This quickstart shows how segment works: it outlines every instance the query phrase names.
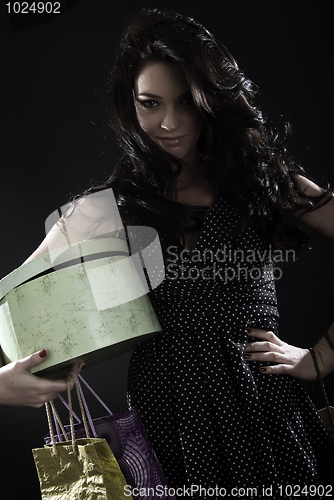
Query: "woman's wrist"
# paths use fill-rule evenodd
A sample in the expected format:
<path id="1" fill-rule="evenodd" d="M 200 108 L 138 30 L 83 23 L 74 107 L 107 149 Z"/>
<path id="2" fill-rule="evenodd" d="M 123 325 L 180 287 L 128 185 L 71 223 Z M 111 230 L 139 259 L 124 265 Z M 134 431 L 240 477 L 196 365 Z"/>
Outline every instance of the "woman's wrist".
<path id="1" fill-rule="evenodd" d="M 334 370 L 334 322 L 326 333 L 317 343 L 314 347 L 310 349 L 310 354 L 313 360 L 318 379 L 324 377 Z"/>
<path id="2" fill-rule="evenodd" d="M 314 381 L 317 379 L 317 373 L 313 358 L 311 353 L 311 349 L 302 349 L 306 352 L 300 363 L 299 370 L 300 372 L 298 378 L 305 380 Z"/>

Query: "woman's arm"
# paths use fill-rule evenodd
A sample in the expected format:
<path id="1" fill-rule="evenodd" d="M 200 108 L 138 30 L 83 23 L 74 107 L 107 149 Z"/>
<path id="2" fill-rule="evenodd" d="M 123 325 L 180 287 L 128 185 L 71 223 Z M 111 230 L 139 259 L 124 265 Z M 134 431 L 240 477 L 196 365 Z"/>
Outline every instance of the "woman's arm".
<path id="1" fill-rule="evenodd" d="M 267 374 L 275 374 L 282 373 L 289 374 L 297 378 L 309 380 L 315 380 L 317 375 L 312 356 L 309 350 L 296 347 L 288 344 L 279 339 L 273 332 L 257 329 L 251 329 L 249 336 L 260 339 L 260 342 L 248 343 L 244 351 L 244 356 L 247 361 L 266 361 L 278 363 L 274 365 L 260 368 L 261 372 Z M 334 201 L 329 193 L 329 200 L 317 209 L 305 211 L 306 199 L 299 196 L 293 188 L 290 195 L 295 199 L 296 206 L 302 207 L 294 213 L 298 219 L 319 232 L 328 236 L 334 240 Z M 330 345 L 334 345 L 334 324 L 333 322 L 326 335 L 321 338 L 313 348 L 319 367 L 321 376 L 323 377 L 334 370 L 334 351 Z M 299 190 L 312 197 L 321 196 L 325 191 L 308 179 L 302 176 L 297 176 L 295 181 Z"/>

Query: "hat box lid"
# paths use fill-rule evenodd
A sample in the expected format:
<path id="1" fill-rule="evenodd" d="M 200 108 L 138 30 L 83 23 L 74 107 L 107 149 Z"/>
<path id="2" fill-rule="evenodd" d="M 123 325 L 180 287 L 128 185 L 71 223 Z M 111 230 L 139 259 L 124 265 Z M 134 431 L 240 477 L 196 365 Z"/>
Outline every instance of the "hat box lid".
<path id="1" fill-rule="evenodd" d="M 9 363 L 27 356 L 41 349 L 48 348 L 51 353 L 45 362 L 32 368 L 31 372 L 47 377 L 71 366 L 74 362 L 83 361 L 89 366 L 106 360 L 133 348 L 141 342 L 161 331 L 160 325 L 147 294 L 149 290 L 143 270 L 136 263 L 136 259 L 129 255 L 127 243 L 124 239 L 104 237 L 84 241 L 65 248 L 54 250 L 22 265 L 0 281 L 0 343 L 5 363 Z"/>

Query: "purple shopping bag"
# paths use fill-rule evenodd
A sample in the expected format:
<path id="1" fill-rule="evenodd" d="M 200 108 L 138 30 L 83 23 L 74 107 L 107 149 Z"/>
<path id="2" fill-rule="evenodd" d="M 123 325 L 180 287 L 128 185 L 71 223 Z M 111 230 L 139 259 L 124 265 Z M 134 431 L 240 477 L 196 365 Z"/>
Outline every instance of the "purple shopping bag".
<path id="1" fill-rule="evenodd" d="M 113 414 L 111 411 L 82 377 L 78 374 L 79 378 L 102 405 L 109 415 L 92 420 L 80 383 L 79 388 L 88 419 L 89 427 L 93 437 L 105 438 L 110 447 L 129 486 L 128 491 L 135 500 L 163 500 L 170 499 L 175 500 L 174 496 L 169 495 L 171 489 L 153 449 L 143 425 L 138 411 L 133 409 L 120 414 Z M 79 422 L 73 426 L 76 439 L 86 436 L 84 425 L 73 411 L 74 418 Z M 65 441 L 66 437 L 59 427 L 57 419 L 54 414 L 57 431 L 55 437 L 56 442 Z M 63 426 L 69 439 L 71 435 L 70 425 Z M 49 433 L 43 438 L 46 444 L 51 444 L 51 437 Z M 67 408 L 68 406 L 66 402 L 59 394 L 59 398 Z"/>

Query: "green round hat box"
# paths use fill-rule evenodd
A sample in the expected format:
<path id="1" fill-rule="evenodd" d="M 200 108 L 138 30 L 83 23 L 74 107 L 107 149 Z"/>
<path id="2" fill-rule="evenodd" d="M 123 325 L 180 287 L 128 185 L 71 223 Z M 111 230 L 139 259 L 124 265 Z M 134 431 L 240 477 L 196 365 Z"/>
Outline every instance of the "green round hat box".
<path id="1" fill-rule="evenodd" d="M 133 348 L 138 344 L 161 331 L 160 325 L 147 295 L 147 284 L 129 253 L 126 241 L 118 238 L 97 238 L 77 243 L 68 248 L 54 250 L 21 266 L 0 281 L 0 343 L 5 363 L 15 361 L 47 347 L 51 353 L 45 362 L 35 367 L 30 371 L 42 376 L 51 377 L 56 373 L 71 366 L 75 361 L 83 361 L 89 366 L 106 360 Z"/>

